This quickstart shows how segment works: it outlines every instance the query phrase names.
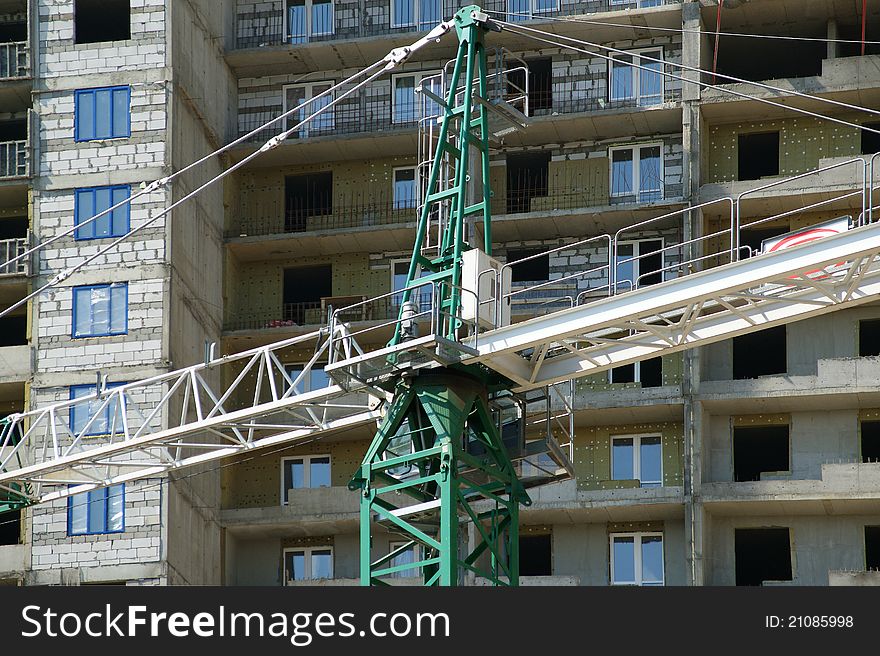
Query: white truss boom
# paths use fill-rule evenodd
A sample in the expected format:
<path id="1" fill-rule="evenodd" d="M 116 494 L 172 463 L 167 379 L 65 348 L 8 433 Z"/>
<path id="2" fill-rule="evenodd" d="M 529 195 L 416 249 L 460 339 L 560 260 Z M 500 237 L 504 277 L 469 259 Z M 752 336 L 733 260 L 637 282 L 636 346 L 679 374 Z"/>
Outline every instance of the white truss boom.
<path id="1" fill-rule="evenodd" d="M 589 375 L 648 358 L 703 345 L 875 300 L 880 292 L 880 224 L 872 224 L 795 247 L 710 269 L 483 333 L 463 343 L 479 352 L 464 363 L 480 362 L 514 381 L 523 390 Z"/>

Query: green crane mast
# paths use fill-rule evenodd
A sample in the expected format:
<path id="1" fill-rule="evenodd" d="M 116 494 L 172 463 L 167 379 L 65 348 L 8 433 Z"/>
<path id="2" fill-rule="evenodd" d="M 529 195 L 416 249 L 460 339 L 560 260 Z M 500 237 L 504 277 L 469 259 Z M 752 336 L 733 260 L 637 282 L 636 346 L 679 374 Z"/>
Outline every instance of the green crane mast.
<path id="1" fill-rule="evenodd" d="M 513 468 L 489 405 L 489 393 L 508 386 L 478 366 L 451 366 L 400 374 L 388 386 L 395 396 L 349 488 L 360 491 L 360 565 L 362 586 L 387 584 L 383 577 L 417 569 L 425 585 L 459 585 L 468 571 L 497 585 L 518 585 L 518 512 L 520 504 L 531 503 Z M 453 20 L 459 41 L 454 67 L 445 86 L 445 98 L 431 97 L 439 105 L 442 117 L 401 306 L 401 315 L 389 346 L 403 345 L 402 319 L 416 285 L 432 284 L 435 316 L 440 317 L 435 333 L 454 342 L 462 325 L 462 257 L 471 247 L 464 236 L 467 217 L 482 216 L 483 251 L 491 255 L 489 160 L 489 101 L 485 35 L 494 26 L 478 6 L 468 6 L 458 11 Z M 403 544 L 374 560 L 371 533 L 374 518 L 404 539 Z M 422 255 L 431 218 L 442 215 L 441 205 L 446 217 L 435 258 Z M 448 188 L 439 188 L 444 160 L 451 163 Z M 465 545 L 463 527 L 471 523 L 475 538 Z M 414 559 L 399 563 L 404 552 L 417 554 Z M 475 160 L 480 168 L 478 179 L 471 176 Z M 405 497 L 411 505 L 400 504 Z"/>

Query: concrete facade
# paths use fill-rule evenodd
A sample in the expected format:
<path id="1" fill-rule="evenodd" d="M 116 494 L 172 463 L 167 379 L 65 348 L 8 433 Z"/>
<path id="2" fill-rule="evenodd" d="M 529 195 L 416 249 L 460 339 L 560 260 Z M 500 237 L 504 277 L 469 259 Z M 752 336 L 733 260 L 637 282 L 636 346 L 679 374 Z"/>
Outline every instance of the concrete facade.
<path id="1" fill-rule="evenodd" d="M 865 423 L 880 419 L 880 360 L 866 353 L 859 322 L 880 319 L 880 305 L 872 304 L 785 326 L 784 368 L 758 377 L 735 377 L 739 361 L 733 340 L 663 358 L 652 383 L 643 369 L 623 383 L 606 373 L 578 380 L 574 387 L 573 479 L 531 491 L 535 504 L 521 513 L 522 535 L 550 542 L 523 584 L 614 585 L 613 553 L 617 538 L 661 539 L 663 585 L 734 585 L 744 572 L 736 541 L 752 529 L 788 529 L 790 577 L 766 585 L 876 585 L 866 527 L 880 526 L 880 465 L 865 461 Z M 395 263 L 410 257 L 416 211 L 394 203 L 394 171 L 416 165 L 417 127 L 394 116 L 394 78 L 384 77 L 338 105 L 329 128 L 302 132 L 166 215 L 30 305 L 20 343 L 0 347 L 0 411 L 6 414 L 68 398 L 71 386 L 93 384 L 99 372 L 112 383 L 134 380 L 202 361 L 206 340 L 227 353 L 311 331 L 324 322 L 328 297 L 367 298 L 393 291 Z M 662 279 L 683 275 L 686 256 L 718 254 L 717 265 L 732 246 L 722 237 L 691 241 L 730 225 L 728 198 L 776 182 L 743 198 L 741 225 L 777 216 L 760 227 L 781 233 L 862 210 L 851 194 L 866 144 L 859 131 L 731 95 L 723 89 L 787 102 L 793 97 L 721 78 L 710 89 L 669 76 L 652 98 L 614 99 L 608 58 L 550 47 L 503 32 L 490 37 L 547 75 L 548 96 L 533 98 L 532 124 L 492 153 L 494 255 L 506 261 L 547 250 L 546 279 L 517 282 L 519 289 L 541 282 L 551 283 L 513 298 L 514 321 L 550 311 L 607 284 L 608 247 L 588 238 L 620 231 L 622 241 L 662 243 Z M 388 0 L 333 3 L 333 32 L 290 40 L 281 0 L 131 0 L 129 40 L 76 44 L 74 1 L 22 0 L 4 18 L 25 23 L 29 60 L 24 74 L 0 82 L 0 116 L 27 120 L 27 176 L 0 177 L 0 226 L 27 218 L 21 237 L 41 242 L 72 226 L 76 189 L 131 184 L 132 193 L 275 118 L 286 106 L 285 87 L 341 79 L 418 37 L 412 27 L 392 25 Z M 25 511 L 17 544 L 0 545 L 0 580 L 23 583 L 92 584 L 351 585 L 358 576 L 358 505 L 347 485 L 371 437 L 370 429 L 357 429 L 304 445 L 248 455 L 224 468 L 210 467 L 126 485 L 122 532 L 71 536 L 67 501 Z M 672 64 L 712 68 L 714 40 L 696 32 L 714 30 L 715 1 L 561 0 L 557 14 L 608 22 L 589 26 L 533 18 L 533 25 L 629 52 L 660 54 L 668 74 L 698 80 Z M 869 107 L 880 101 L 879 55 L 831 48 L 818 54 L 793 41 L 792 56 L 812 66 L 791 76 L 757 43 L 752 70 L 741 70 L 741 44 L 722 38 L 718 72 Z M 757 0 L 723 12 L 726 31 L 816 37 L 848 32 L 853 18 L 818 0 Z M 74 95 L 77 90 L 129 85 L 131 136 L 104 140 L 75 141 Z M 72 338 L 73 287 L 108 283 L 127 284 L 127 331 L 111 336 Z M 281 131 L 280 123 L 131 204 L 130 226 L 140 226 Z M 42 251 L 25 272 L 0 273 L 0 308 L 110 242 L 67 238 Z M 735 432 L 744 427 L 787 427 L 787 466 L 738 481 Z M 661 154 L 658 195 L 616 192 L 611 159 L 619 148 L 656 147 Z M 658 439 L 662 475 L 657 486 L 614 474 L 614 439 Z M 284 459 L 329 458 L 329 487 L 284 490 Z M 332 579 L 287 581 L 285 553 L 331 552 Z M 777 167 L 749 180 L 749 135 L 778 133 Z M 323 206 L 293 217 L 288 184 L 319 175 Z M 437 71 L 455 54 L 449 39 L 407 62 L 397 74 Z M 302 294 L 290 269 L 327 266 L 326 293 Z M 802 107 L 862 125 L 874 119 L 863 114 L 801 98 Z M 547 164 L 525 184 L 509 172 L 526 154 Z M 387 306 L 358 317 L 365 325 L 386 318 Z M 373 548 L 395 539 L 378 531 Z M 868 26 L 880 26 L 880 14 L 872 8 Z M 291 352 L 291 366 L 312 354 Z M 793 182 L 783 178 L 826 168 Z"/>

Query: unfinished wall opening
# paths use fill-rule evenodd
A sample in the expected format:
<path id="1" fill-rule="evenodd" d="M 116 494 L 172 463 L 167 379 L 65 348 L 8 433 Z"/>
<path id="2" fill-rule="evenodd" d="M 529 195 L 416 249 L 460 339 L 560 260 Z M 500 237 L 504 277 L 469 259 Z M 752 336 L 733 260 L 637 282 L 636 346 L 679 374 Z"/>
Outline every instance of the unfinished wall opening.
<path id="1" fill-rule="evenodd" d="M 822 62 L 827 52 L 826 44 L 822 42 L 764 39 L 722 38 L 719 44 L 717 69 L 718 73 L 755 81 L 820 75 L 822 71 Z M 798 25 L 796 31 L 790 31 L 792 36 L 823 38 L 827 37 L 824 22 L 818 22 L 811 25 Z M 731 84 L 729 80 L 718 78 L 717 84 Z M 752 27 L 737 31 L 754 33 L 756 28 Z M 774 24 L 772 33 L 776 34 L 780 26 Z M 715 48 L 713 39 L 711 47 Z"/>
<path id="2" fill-rule="evenodd" d="M 536 152 L 534 153 L 512 153 L 507 156 L 507 213 L 524 213 L 530 211 L 531 198 L 548 196 L 550 152 Z"/>
<path id="3" fill-rule="evenodd" d="M 75 43 L 80 44 L 122 40 L 127 40 L 131 38 L 131 31 L 130 0 L 75 0 L 74 15 L 74 33 Z"/>
<path id="4" fill-rule="evenodd" d="M 552 542 L 551 533 L 537 535 L 525 535 L 519 537 L 519 572 L 521 576 L 552 576 Z"/>
<path id="5" fill-rule="evenodd" d="M 331 171 L 285 177 L 285 232 L 300 232 L 309 229 L 309 219 L 313 217 L 331 215 L 333 210 L 333 175 Z"/>
<path id="6" fill-rule="evenodd" d="M 8 315 L 0 318 L 0 347 L 27 345 L 27 339 L 26 334 L 27 320 L 25 315 L 15 316 Z"/>
<path id="7" fill-rule="evenodd" d="M 760 481 L 762 472 L 786 472 L 790 470 L 789 425 L 784 425 L 783 426 L 733 427 L 734 482 Z"/>
<path id="8" fill-rule="evenodd" d="M 866 570 L 880 570 L 880 526 L 865 526 L 865 550 Z"/>
<path id="9" fill-rule="evenodd" d="M 863 463 L 880 462 L 880 421 L 862 421 L 860 424 L 860 442 L 861 458 Z"/>
<path id="10" fill-rule="evenodd" d="M 27 40 L 27 23 L 24 21 L 11 21 L 9 22 L 0 22 L 0 43 L 22 42 Z"/>
<path id="11" fill-rule="evenodd" d="M 843 57 L 856 57 L 862 55 L 860 14 L 855 21 L 848 23 L 838 20 L 838 38 L 843 42 L 838 44 L 838 56 Z M 876 42 L 877 8 L 871 9 L 872 3 L 868 2 L 868 10 L 874 12 L 874 17 L 869 15 L 864 55 L 875 55 L 880 54 L 880 45 Z M 875 36 L 871 36 L 872 32 Z"/>
<path id="12" fill-rule="evenodd" d="M 735 529 L 735 574 L 737 586 L 759 586 L 766 581 L 792 581 L 792 573 L 790 529 L 786 527 L 774 527 L 772 528 L 749 528 Z"/>
<path id="13" fill-rule="evenodd" d="M 297 324 L 315 323 L 323 320 L 320 316 L 321 299 L 332 296 L 332 266 L 328 264 L 284 269 L 283 276 L 283 317 L 285 321 L 291 321 Z"/>
<path id="14" fill-rule="evenodd" d="M 0 522 L 0 545 L 13 545 L 20 544 L 21 540 L 21 510 L 14 510 L 2 514 L 2 522 Z"/>
<path id="15" fill-rule="evenodd" d="M 858 341 L 859 357 L 867 357 L 880 356 L 880 319 L 859 320 Z"/>
<path id="16" fill-rule="evenodd" d="M 657 357 L 635 363 L 614 368 L 610 370 L 609 377 L 609 383 L 630 383 L 639 382 L 642 388 L 657 387 L 662 386 L 662 358 Z"/>
<path id="17" fill-rule="evenodd" d="M 511 266 L 511 282 L 516 283 L 545 281 L 549 280 L 549 256 L 544 249 L 510 249 L 507 253 L 507 262 L 514 262 L 528 258 L 532 258 Z"/>
<path id="18" fill-rule="evenodd" d="M 27 123 L 25 119 L 14 119 L 10 120 L 0 121 L 0 142 L 21 141 L 27 139 Z"/>
<path id="19" fill-rule="evenodd" d="M 27 236 L 28 225 L 28 221 L 27 217 L 11 217 L 0 219 L 0 240 Z"/>
<path id="20" fill-rule="evenodd" d="M 880 134 L 866 130 L 861 130 L 861 154 L 872 154 L 880 152 Z M 869 122 L 862 125 L 872 130 L 880 131 L 880 122 Z"/>
<path id="21" fill-rule="evenodd" d="M 787 369 L 787 339 L 785 326 L 779 326 L 736 337 L 732 339 L 732 359 L 733 379 L 738 380 L 758 378 L 762 376 L 784 374 Z"/>
<path id="22" fill-rule="evenodd" d="M 738 138 L 738 181 L 757 180 L 767 176 L 779 176 L 779 131 L 772 132 L 741 134 Z"/>
<path id="23" fill-rule="evenodd" d="M 530 115 L 535 113 L 552 109 L 553 104 L 552 91 L 552 59 L 548 58 L 528 59 L 526 63 L 529 72 L 528 87 L 528 106 Z M 515 60 L 509 60 L 507 66 L 510 71 L 507 75 L 507 94 L 512 97 L 519 96 L 526 87 L 525 78 L 525 71 L 521 69 L 522 64 Z"/>

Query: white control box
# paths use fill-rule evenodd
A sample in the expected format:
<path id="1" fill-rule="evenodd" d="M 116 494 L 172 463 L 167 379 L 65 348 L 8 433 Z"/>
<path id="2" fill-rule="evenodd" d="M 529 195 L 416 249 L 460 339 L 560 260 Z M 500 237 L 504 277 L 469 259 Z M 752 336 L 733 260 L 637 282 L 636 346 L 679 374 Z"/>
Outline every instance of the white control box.
<path id="1" fill-rule="evenodd" d="M 462 311 L 464 320 L 472 322 L 479 317 L 479 326 L 484 329 L 506 326 L 510 324 L 510 306 L 509 299 L 503 299 L 504 294 L 509 292 L 511 284 L 511 267 L 503 267 L 503 263 L 491 257 L 481 250 L 472 249 L 465 252 L 462 259 Z M 500 293 L 501 301 L 496 298 Z M 497 286 L 500 278 L 500 290 Z M 479 304 L 479 313 L 476 309 Z"/>

